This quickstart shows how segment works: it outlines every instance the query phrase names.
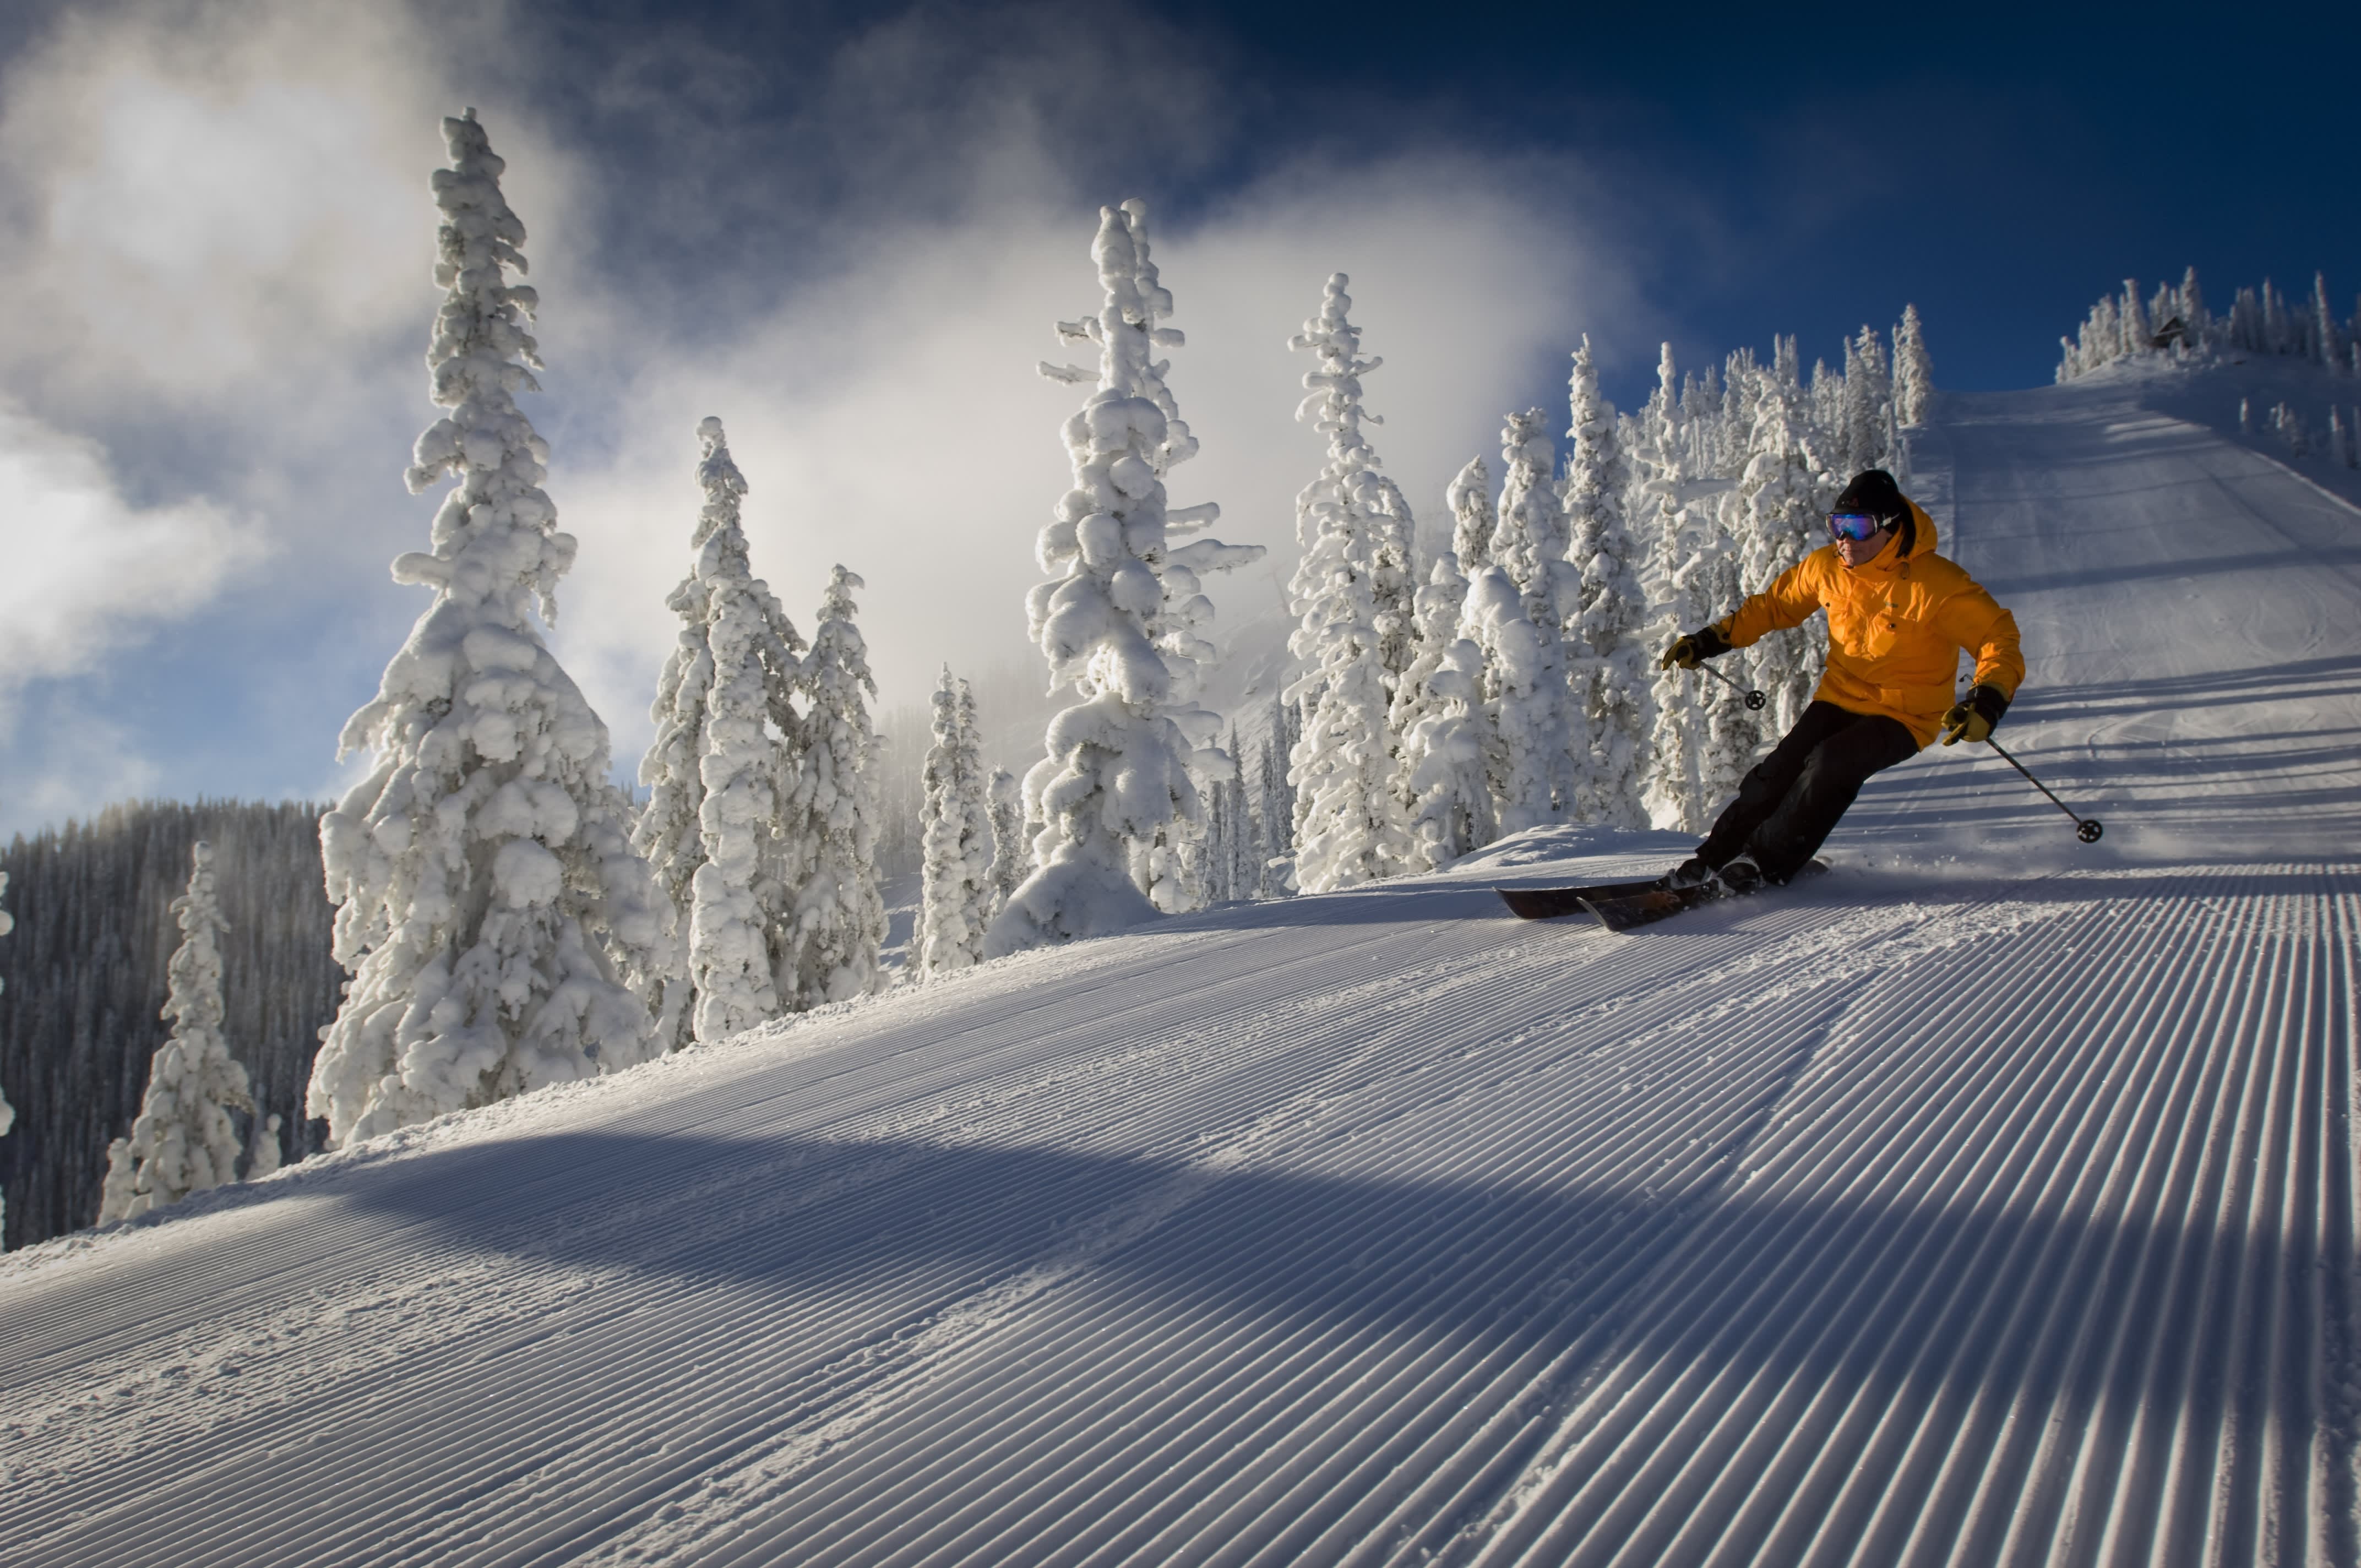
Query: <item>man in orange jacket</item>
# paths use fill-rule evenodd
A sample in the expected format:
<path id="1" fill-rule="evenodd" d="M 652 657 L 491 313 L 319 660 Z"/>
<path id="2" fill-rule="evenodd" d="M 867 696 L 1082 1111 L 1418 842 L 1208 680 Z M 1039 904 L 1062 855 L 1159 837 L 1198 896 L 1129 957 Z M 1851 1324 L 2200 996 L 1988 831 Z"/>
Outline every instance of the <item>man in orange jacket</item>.
<path id="1" fill-rule="evenodd" d="M 1945 744 L 1988 738 L 2006 709 L 2026 673 L 2015 622 L 1961 567 L 1935 553 L 1937 532 L 1927 513 L 1902 495 L 1890 473 L 1873 468 L 1857 475 L 1839 495 L 1828 519 L 1833 543 L 1815 551 L 1723 620 L 1675 640 L 1659 663 L 1688 668 L 1828 610 L 1829 644 L 1827 671 L 1805 712 L 1773 751 L 1750 772 L 1695 856 L 1669 875 L 1669 885 L 1683 889 L 1716 880 L 1730 893 L 1752 892 L 1763 882 L 1783 883 L 1806 864 L 1870 776 L 1915 754 L 1941 733 Z M 1973 685 L 1964 698 L 1953 698 L 1960 651 L 1974 657 Z"/>

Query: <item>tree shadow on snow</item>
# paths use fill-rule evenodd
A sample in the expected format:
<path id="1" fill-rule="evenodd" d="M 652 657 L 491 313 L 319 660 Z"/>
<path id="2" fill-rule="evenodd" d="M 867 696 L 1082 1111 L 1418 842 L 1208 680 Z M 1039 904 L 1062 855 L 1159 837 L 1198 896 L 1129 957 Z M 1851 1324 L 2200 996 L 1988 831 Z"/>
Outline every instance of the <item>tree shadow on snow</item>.
<path id="1" fill-rule="evenodd" d="M 1952 1200 L 1760 1197 L 1728 1179 L 1769 1104 L 1739 1128 L 1696 1126 L 1667 1139 L 1657 1178 L 1622 1187 L 1544 1186 L 1213 1169 L 1060 1148 L 957 1147 L 884 1141 L 584 1134 L 467 1146 L 404 1162 L 352 1189 L 349 1206 L 423 1228 L 447 1245 L 752 1287 L 777 1296 L 776 1324 L 862 1312 L 880 1336 L 906 1332 L 955 1303 L 1037 1270 L 1070 1270 L 1240 1316 L 1316 1326 L 1323 1334 L 1434 1333 L 1576 1359 L 1663 1358 L 1933 1400 L 1947 1379 L 2091 1415 L 2105 1400 L 2194 1408 L 2202 1420 L 2234 1401 L 2303 1445 L 2322 1413 L 2311 1367 L 2323 1334 L 2350 1328 L 2319 1321 L 2323 1269 L 2349 1283 L 2352 1259 L 2321 1251 L 2323 1215 L 2301 1211 L 2339 1198 L 2317 1183 L 2257 1224 L 2110 1217 Z M 2081 1314 L 2122 1324 L 2112 1355 L 2077 1355 L 2070 1326 Z M 1717 1172 L 1685 1188 L 1675 1168 L 1702 1160 Z"/>

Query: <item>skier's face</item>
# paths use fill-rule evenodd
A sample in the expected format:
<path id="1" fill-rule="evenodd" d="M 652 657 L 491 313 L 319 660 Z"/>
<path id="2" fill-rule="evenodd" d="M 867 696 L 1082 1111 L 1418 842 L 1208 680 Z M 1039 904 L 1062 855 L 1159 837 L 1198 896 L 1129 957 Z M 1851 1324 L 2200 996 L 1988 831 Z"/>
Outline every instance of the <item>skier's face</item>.
<path id="1" fill-rule="evenodd" d="M 1873 560 L 1884 551 L 1894 538 L 1894 530 L 1889 528 L 1879 530 L 1864 541 L 1839 535 L 1834 542 L 1843 562 L 1849 567 L 1859 567 Z"/>

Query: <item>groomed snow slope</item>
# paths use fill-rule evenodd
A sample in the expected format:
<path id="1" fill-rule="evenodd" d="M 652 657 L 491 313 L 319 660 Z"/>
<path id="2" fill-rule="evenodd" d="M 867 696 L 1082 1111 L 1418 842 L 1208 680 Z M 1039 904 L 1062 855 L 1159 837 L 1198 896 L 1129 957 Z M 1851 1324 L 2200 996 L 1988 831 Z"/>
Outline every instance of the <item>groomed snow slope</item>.
<path id="1" fill-rule="evenodd" d="M 2329 475 L 2155 411 L 2187 388 L 2128 378 L 1950 401 L 1918 459 L 1953 551 L 2016 608 L 2034 674 L 2000 739 L 2109 829 L 2092 847 L 1996 759 L 1935 749 L 1873 785 L 1814 884 L 1631 936 L 1507 918 L 1486 885 L 1653 869 L 1678 839 L 1537 835 L 1443 879 L 1171 920 L 1138 936 L 1016 959 L 624 1075 L 445 1121 L 138 1225 L 0 1262 L 0 1562 L 34 1564 L 696 1563 L 2356 1563 L 2354 1047 L 2361 873 L 2361 520 Z"/>

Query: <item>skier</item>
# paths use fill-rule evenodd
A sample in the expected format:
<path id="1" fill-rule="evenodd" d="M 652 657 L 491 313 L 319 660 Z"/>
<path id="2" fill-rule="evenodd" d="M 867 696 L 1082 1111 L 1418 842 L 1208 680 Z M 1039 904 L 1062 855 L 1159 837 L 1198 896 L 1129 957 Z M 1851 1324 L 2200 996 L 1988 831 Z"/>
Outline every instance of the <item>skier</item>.
<path id="1" fill-rule="evenodd" d="M 1946 745 L 1987 739 L 2007 708 L 2025 674 L 2015 620 L 1964 569 L 1937 554 L 1935 523 L 1882 468 L 1859 473 L 1838 497 L 1828 521 L 1833 542 L 1811 554 L 1721 621 L 1675 639 L 1659 663 L 1688 669 L 1778 630 L 1797 627 L 1817 609 L 1828 611 L 1829 647 L 1826 674 L 1803 714 L 1770 754 L 1752 769 L 1695 855 L 1668 875 L 1666 886 L 1751 894 L 1766 882 L 1783 883 L 1806 865 L 1869 776 L 1915 754 L 1940 733 Z M 1953 686 L 1961 649 L 1974 657 L 1973 685 L 1955 701 Z"/>

